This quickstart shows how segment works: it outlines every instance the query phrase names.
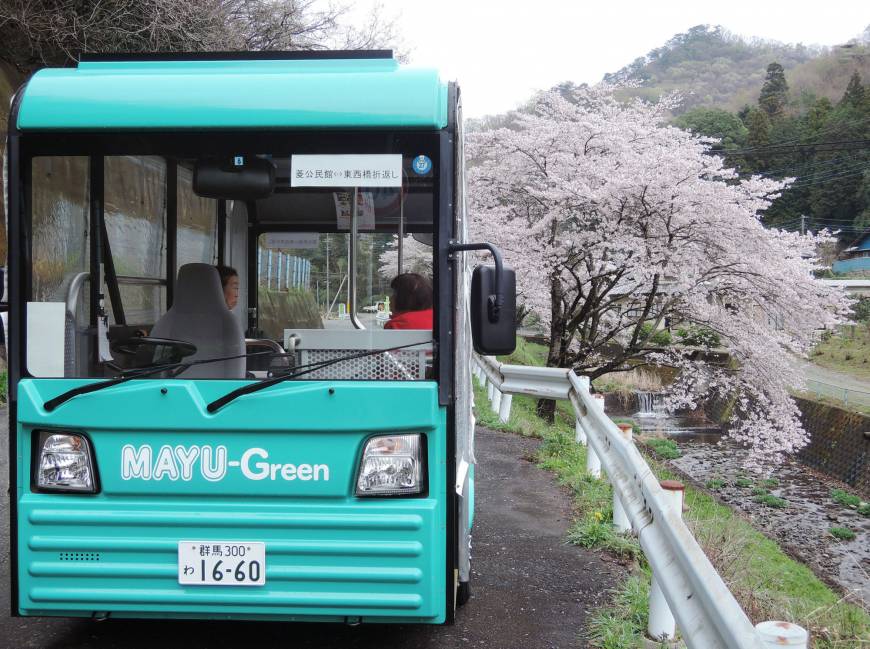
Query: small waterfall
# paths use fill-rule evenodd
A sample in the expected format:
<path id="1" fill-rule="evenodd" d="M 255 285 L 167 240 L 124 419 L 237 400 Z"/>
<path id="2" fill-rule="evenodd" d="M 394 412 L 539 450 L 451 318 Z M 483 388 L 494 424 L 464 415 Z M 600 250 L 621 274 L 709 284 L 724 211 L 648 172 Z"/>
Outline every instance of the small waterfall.
<path id="1" fill-rule="evenodd" d="M 664 399 L 666 395 L 660 392 L 647 392 L 637 391 L 638 407 L 638 411 L 635 416 L 646 417 L 653 417 L 662 416 L 666 414 L 664 407 Z"/>

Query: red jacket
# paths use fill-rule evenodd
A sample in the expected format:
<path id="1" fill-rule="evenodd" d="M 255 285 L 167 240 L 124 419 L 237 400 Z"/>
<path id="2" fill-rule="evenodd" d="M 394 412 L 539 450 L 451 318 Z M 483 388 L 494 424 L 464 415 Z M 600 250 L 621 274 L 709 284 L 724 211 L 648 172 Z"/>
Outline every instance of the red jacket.
<path id="1" fill-rule="evenodd" d="M 385 323 L 384 328 L 389 329 L 429 330 L 433 329 L 433 311 L 431 308 L 423 310 L 394 313 L 390 319 Z"/>

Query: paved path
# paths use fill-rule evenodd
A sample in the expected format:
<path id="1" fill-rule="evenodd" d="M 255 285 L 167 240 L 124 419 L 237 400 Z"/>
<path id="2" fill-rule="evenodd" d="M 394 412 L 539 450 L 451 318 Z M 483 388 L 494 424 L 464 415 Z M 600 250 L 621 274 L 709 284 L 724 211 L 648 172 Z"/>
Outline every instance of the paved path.
<path id="1" fill-rule="evenodd" d="M 0 648 L 76 649 L 81 648 L 146 649 L 313 648 L 370 649 L 428 649 L 441 648 L 546 649 L 584 646 L 578 636 L 591 609 L 598 605 L 620 569 L 600 556 L 563 543 L 571 515 L 571 498 L 555 484 L 553 477 L 526 460 L 535 450 L 535 441 L 478 428 L 478 478 L 472 599 L 458 614 L 455 626 L 358 626 L 237 622 L 126 621 L 116 620 L 99 623 L 88 620 L 9 617 L 8 500 L 2 500 L 0 571 L 3 585 L 0 598 Z M 0 445 L 0 483 L 5 494 L 8 477 L 5 410 L 0 410 L 2 441 Z"/>
<path id="2" fill-rule="evenodd" d="M 870 381 L 866 380 L 835 370 L 822 367 L 804 360 L 795 360 L 806 381 L 806 390 L 847 403 L 859 404 L 866 407 L 870 407 Z"/>

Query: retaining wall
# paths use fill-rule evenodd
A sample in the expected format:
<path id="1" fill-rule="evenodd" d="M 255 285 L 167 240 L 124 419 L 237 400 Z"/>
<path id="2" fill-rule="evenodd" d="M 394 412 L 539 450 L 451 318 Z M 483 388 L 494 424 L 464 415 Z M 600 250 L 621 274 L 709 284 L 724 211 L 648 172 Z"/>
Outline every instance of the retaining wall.
<path id="1" fill-rule="evenodd" d="M 797 402 L 802 414 L 801 419 L 811 438 L 810 444 L 800 451 L 798 457 L 804 463 L 850 485 L 864 497 L 870 498 L 870 417 L 806 399 L 796 398 Z"/>

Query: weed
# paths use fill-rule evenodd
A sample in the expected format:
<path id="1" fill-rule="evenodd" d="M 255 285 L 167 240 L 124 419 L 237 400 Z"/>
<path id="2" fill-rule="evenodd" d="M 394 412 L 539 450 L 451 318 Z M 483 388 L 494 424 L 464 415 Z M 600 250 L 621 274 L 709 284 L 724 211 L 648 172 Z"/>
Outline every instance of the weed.
<path id="1" fill-rule="evenodd" d="M 721 479 L 715 478 L 717 479 L 712 479 L 708 480 L 705 484 L 706 488 L 713 490 L 718 490 L 725 486 L 725 481 Z"/>
<path id="2" fill-rule="evenodd" d="M 775 508 L 784 508 L 788 506 L 788 501 L 768 493 L 763 495 L 759 495 L 754 498 L 755 501 L 768 507 Z"/>
<path id="3" fill-rule="evenodd" d="M 769 493 L 770 492 L 766 489 L 759 487 L 755 487 L 751 490 L 751 494 L 754 496 L 763 496 Z"/>
<path id="4" fill-rule="evenodd" d="M 870 517 L 870 502 L 863 502 L 857 507 L 857 512 L 862 515 Z"/>
<path id="5" fill-rule="evenodd" d="M 662 438 L 650 438 L 643 440 L 643 443 L 652 449 L 656 454 L 665 459 L 674 459 L 679 458 L 682 454 L 674 440 Z"/>
<path id="6" fill-rule="evenodd" d="M 835 489 L 831 491 L 831 498 L 837 503 L 852 508 L 858 508 L 861 504 L 861 499 L 857 496 L 849 493 L 841 489 Z"/>
<path id="7" fill-rule="evenodd" d="M 778 487 L 780 483 L 779 483 L 778 479 L 774 478 L 768 478 L 762 480 L 760 484 L 764 487 L 769 489 Z"/>
<path id="8" fill-rule="evenodd" d="M 738 477 L 735 481 L 735 485 L 740 488 L 750 488 L 753 484 L 751 480 L 747 478 L 743 477 Z"/>
<path id="9" fill-rule="evenodd" d="M 855 539 L 856 535 L 852 530 L 846 527 L 830 527 L 829 532 L 833 537 L 837 539 L 846 541 L 850 541 Z"/>

